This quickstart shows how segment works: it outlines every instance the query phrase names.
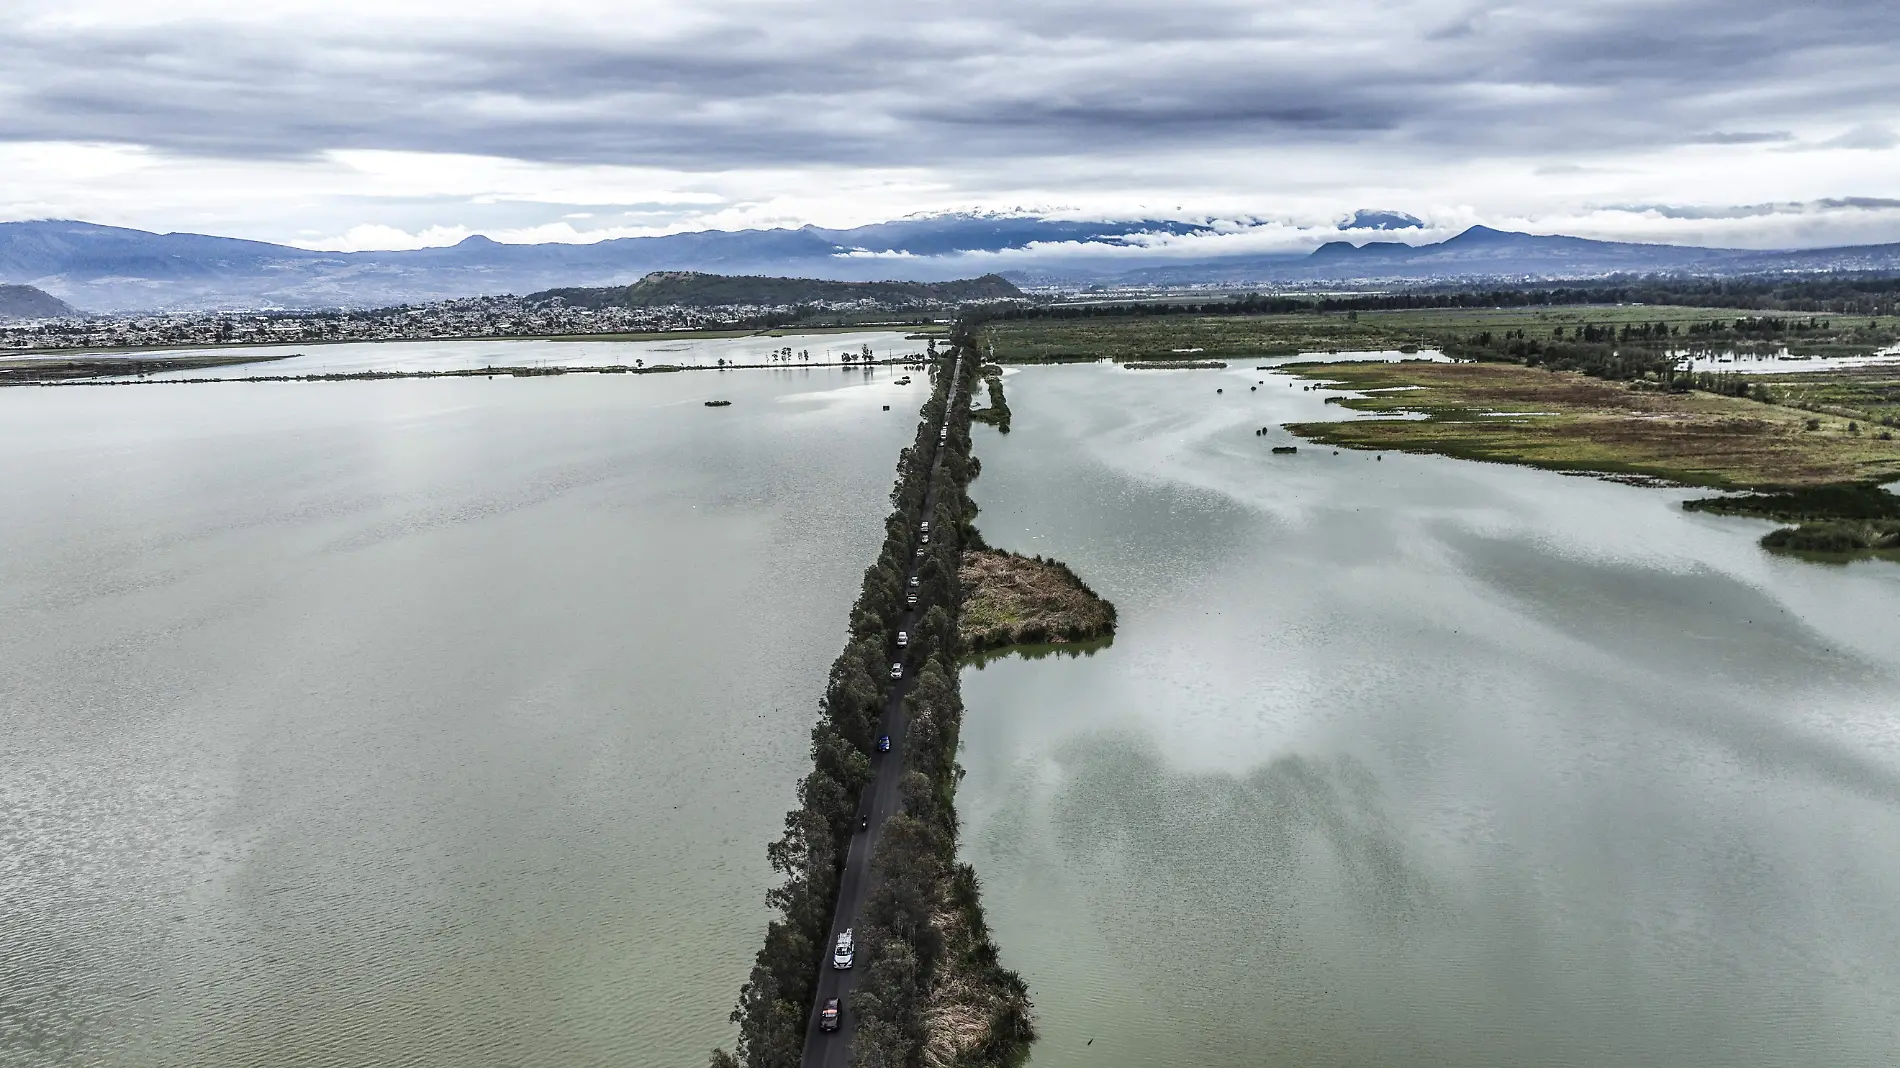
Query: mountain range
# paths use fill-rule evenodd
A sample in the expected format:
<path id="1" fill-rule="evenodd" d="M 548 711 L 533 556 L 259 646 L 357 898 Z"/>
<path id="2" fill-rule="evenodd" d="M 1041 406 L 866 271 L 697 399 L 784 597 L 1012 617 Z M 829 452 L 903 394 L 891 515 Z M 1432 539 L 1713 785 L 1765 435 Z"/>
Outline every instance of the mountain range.
<path id="1" fill-rule="evenodd" d="M 938 281 L 997 271 L 1017 284 L 1086 283 L 1156 285 L 1551 279 L 1651 273 L 1739 274 L 1842 270 L 1900 271 L 1900 244 L 1760 252 L 1522 234 L 1478 226 L 1436 243 L 1333 241 L 1311 252 L 1184 259 L 1181 253 L 1151 246 L 1213 235 L 1210 225 L 1162 220 L 1095 222 L 989 215 L 945 215 L 906 219 L 843 230 L 818 228 L 711 231 L 577 243 L 505 244 L 477 235 L 449 247 L 393 251 L 323 252 L 264 242 L 184 233 L 161 234 L 75 221 L 48 220 L 0 223 L 0 283 L 28 284 L 89 311 L 387 306 L 475 295 L 628 285 L 654 271 L 693 271 L 859 281 L 894 279 Z M 1411 228 L 1401 213 L 1365 212 L 1384 229 Z"/>

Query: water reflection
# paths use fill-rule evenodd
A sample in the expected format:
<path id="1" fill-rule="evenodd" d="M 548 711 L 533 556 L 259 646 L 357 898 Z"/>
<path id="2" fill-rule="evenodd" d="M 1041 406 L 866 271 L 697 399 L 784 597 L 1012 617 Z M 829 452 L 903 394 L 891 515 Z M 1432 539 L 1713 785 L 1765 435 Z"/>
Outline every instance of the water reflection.
<path id="1" fill-rule="evenodd" d="M 1012 379 L 1013 434 L 979 436 L 981 525 L 992 544 L 1063 558 L 1120 609 L 1116 645 L 1090 658 L 999 662 L 965 674 L 964 834 L 1006 962 L 1028 978 L 1041 1014 L 1037 1065 L 1718 1065 L 1889 1064 L 1900 1008 L 1900 718 L 1900 570 L 1881 563 L 1818 570 L 1756 547 L 1762 524 L 1682 512 L 1687 495 L 1439 458 L 1314 450 L 1274 458 L 1253 428 L 1326 416 L 1323 397 L 1286 388 L 1213 393 L 1221 374 L 1140 377 L 1071 366 L 1027 369 Z"/>

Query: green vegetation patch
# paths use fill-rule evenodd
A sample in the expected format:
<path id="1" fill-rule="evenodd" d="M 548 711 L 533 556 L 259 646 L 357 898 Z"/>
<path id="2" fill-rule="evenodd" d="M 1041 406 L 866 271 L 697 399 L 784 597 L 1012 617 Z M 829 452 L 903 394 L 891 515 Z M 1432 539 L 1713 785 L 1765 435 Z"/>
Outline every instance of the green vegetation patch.
<path id="1" fill-rule="evenodd" d="M 1900 429 L 1900 364 L 1811 372 L 1751 376 L 1776 403 L 1859 422 L 1863 431 L 1877 436 Z"/>
<path id="2" fill-rule="evenodd" d="M 1833 555 L 1853 555 L 1900 550 L 1900 521 L 1865 522 L 1829 521 L 1776 530 L 1763 538 L 1761 544 L 1768 549 L 1800 554 Z"/>
<path id="3" fill-rule="evenodd" d="M 985 366 L 983 370 L 989 401 L 989 407 L 971 410 L 971 421 L 990 424 L 1003 434 L 1010 433 L 1011 413 L 1005 396 L 1000 367 Z"/>

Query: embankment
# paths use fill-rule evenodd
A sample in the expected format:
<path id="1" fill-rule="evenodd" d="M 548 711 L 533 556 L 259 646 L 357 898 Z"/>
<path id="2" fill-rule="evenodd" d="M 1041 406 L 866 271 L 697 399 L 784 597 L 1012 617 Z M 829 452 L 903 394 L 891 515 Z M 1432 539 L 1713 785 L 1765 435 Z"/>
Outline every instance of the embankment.
<path id="1" fill-rule="evenodd" d="M 915 688 L 905 699 L 910 724 L 902 812 L 890 820 L 872 862 L 872 885 L 863 916 L 861 940 L 867 971 L 857 997 L 858 1029 L 851 1055 L 853 1065 L 975 1068 L 1020 1064 L 1035 1036 L 1027 988 L 1019 976 L 1003 967 L 983 916 L 976 872 L 957 860 L 956 753 L 963 712 L 960 692 L 958 607 L 962 602 L 960 562 L 966 545 L 981 544 L 973 525 L 976 509 L 967 492 L 979 469 L 971 454 L 968 400 L 954 405 L 935 507 L 937 536 L 925 564 L 926 579 L 940 594 L 929 614 L 922 638 L 923 665 Z"/>
<path id="2" fill-rule="evenodd" d="M 924 508 L 932 456 L 950 387 L 947 362 L 933 368 L 933 390 L 923 406 L 915 441 L 900 453 L 885 541 L 876 561 L 867 569 L 859 598 L 851 611 L 846 647 L 833 664 L 811 737 L 812 770 L 797 785 L 798 806 L 786 814 L 784 834 L 766 848 L 772 867 L 784 880 L 766 896 L 779 915 L 768 923 L 766 935 L 732 1017 L 739 1026 L 737 1056 L 715 1051 L 713 1065 L 745 1064 L 751 1068 L 789 1068 L 800 1063 L 816 978 L 821 966 L 843 866 L 853 832 L 859 795 L 872 780 L 871 758 L 879 714 L 889 695 L 888 656 L 901 613 L 911 538 Z M 927 617 L 925 630 L 954 635 L 948 614 L 936 609 Z"/>
<path id="3" fill-rule="evenodd" d="M 977 1068 L 1019 1064 L 1035 1036 L 1026 986 L 1002 965 L 984 920 L 975 872 L 957 861 L 956 751 L 962 716 L 957 612 L 962 549 L 974 536 L 974 507 L 966 489 L 979 468 L 971 454 L 969 388 L 978 376 L 974 353 L 965 348 L 966 388 L 949 390 L 953 351 L 933 368 L 934 388 L 922 411 L 917 441 L 901 455 L 886 543 L 853 610 L 847 647 L 833 667 L 812 738 L 813 769 L 798 786 L 799 807 L 787 814 L 785 835 L 767 849 L 783 883 L 767 894 L 777 911 L 733 1015 L 740 1032 L 736 1055 L 714 1051 L 713 1068 L 789 1068 L 800 1063 L 812 1001 L 859 795 L 872 779 L 870 758 L 878 712 L 887 695 L 886 655 L 900 612 L 911 541 L 925 498 L 936 431 L 953 396 L 933 510 L 932 541 L 918 570 L 922 600 L 931 606 L 911 638 L 917 682 L 904 699 L 907 722 L 901 811 L 886 820 L 870 868 L 870 887 L 857 924 L 859 984 L 848 1010 L 857 1022 L 849 1059 L 855 1065 Z"/>

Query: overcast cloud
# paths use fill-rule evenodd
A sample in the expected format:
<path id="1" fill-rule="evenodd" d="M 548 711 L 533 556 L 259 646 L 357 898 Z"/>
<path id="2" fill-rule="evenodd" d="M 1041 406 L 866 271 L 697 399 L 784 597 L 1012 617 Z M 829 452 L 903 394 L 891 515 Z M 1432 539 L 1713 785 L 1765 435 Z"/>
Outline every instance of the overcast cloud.
<path id="1" fill-rule="evenodd" d="M 1355 208 L 1393 209 L 1422 217 L 1427 237 L 1474 223 L 1605 236 L 1765 246 L 1900 240 L 1900 55 L 1892 3 L 1731 0 L 1525 4 L 1352 0 L 1315 4 L 1196 2 L 773 3 L 742 0 L 517 4 L 344 0 L 322 4 L 15 0 L 0 33 L 0 218 L 70 216 L 157 229 L 190 229 L 340 248 L 438 243 L 480 230 L 503 239 L 579 239 L 710 226 L 862 223 L 920 211 L 1027 208 L 1083 215 L 1192 217 L 1263 221 L 1258 241 L 1318 241 Z"/>

